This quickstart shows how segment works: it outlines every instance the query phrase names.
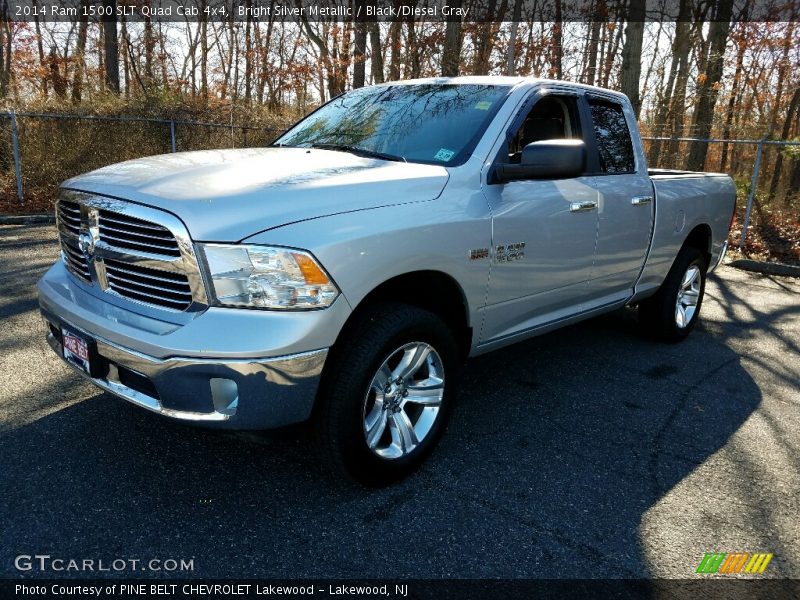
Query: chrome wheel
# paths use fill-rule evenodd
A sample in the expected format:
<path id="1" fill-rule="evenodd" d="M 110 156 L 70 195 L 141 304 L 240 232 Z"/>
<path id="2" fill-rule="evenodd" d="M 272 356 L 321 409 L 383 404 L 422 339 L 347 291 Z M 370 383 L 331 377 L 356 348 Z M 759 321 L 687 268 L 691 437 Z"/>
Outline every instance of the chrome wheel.
<path id="1" fill-rule="evenodd" d="M 432 346 L 423 342 L 412 342 L 402 346 L 388 356 L 374 375 L 366 394 L 362 411 L 363 429 L 367 445 L 376 455 L 388 459 L 402 458 L 415 449 L 431 431 L 440 411 L 445 389 L 444 370 L 440 356 Z"/>
<path id="2" fill-rule="evenodd" d="M 701 275 L 700 268 L 692 263 L 687 270 L 682 279 L 678 292 L 675 311 L 675 320 L 678 327 L 683 328 L 687 327 L 694 317 L 700 297 Z"/>

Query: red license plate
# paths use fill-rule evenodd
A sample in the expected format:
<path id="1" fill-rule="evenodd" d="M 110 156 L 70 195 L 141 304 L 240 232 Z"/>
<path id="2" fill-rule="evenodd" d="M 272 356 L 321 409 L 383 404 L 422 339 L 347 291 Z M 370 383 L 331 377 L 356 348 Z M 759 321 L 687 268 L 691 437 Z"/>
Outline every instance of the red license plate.
<path id="1" fill-rule="evenodd" d="M 90 373 L 90 368 L 89 345 L 87 341 L 73 333 L 67 330 L 62 330 L 64 358 L 71 363 L 85 371 L 86 373 Z"/>

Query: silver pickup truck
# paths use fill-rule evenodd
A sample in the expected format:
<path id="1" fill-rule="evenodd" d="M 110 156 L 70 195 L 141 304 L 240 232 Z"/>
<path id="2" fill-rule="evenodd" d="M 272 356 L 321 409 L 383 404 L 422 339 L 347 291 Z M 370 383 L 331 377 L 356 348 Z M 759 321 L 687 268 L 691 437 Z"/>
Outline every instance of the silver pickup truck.
<path id="1" fill-rule="evenodd" d="M 112 165 L 64 182 L 56 206 L 62 257 L 37 284 L 49 342 L 56 353 L 102 389 L 149 410 L 183 421 L 234 429 L 263 429 L 309 420 L 326 461 L 361 481 L 382 484 L 408 474 L 429 454 L 443 430 L 453 404 L 459 370 L 465 359 L 625 305 L 636 305 L 643 329 L 662 340 L 676 342 L 688 335 L 698 320 L 707 275 L 722 259 L 735 205 L 734 184 L 723 174 L 648 170 L 634 114 L 624 94 L 566 82 L 521 78 L 471 77 L 396 82 L 351 91 L 335 98 L 296 124 L 267 148 L 189 152 L 150 157 Z"/>

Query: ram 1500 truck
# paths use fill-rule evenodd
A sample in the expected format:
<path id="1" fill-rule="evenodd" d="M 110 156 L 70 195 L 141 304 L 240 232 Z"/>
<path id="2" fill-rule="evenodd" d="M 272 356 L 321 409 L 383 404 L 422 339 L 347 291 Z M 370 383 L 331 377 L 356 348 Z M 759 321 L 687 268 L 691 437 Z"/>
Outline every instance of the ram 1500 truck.
<path id="1" fill-rule="evenodd" d="M 467 358 L 627 305 L 636 306 L 642 327 L 665 342 L 683 340 L 697 323 L 707 275 L 722 259 L 735 204 L 734 184 L 725 174 L 649 170 L 629 100 L 620 93 L 567 82 L 523 78 L 471 77 L 394 82 L 350 91 L 328 102 L 285 132 L 270 147 L 177 153 L 122 162 L 65 181 L 60 190 L 56 209 L 62 256 L 37 285 L 49 343 L 56 353 L 102 389 L 142 407 L 174 419 L 232 429 L 267 429 L 310 420 L 324 458 L 364 482 L 385 483 L 409 473 L 427 456 L 441 434 L 453 403 L 459 368 Z"/>

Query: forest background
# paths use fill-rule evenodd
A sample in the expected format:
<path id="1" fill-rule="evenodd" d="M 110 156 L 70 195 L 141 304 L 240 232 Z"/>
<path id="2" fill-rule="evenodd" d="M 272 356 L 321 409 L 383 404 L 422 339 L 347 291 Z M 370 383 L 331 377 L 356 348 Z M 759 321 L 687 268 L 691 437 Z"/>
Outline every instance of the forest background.
<path id="1" fill-rule="evenodd" d="M 646 141 L 650 166 L 728 172 L 736 179 L 740 207 L 731 240 L 737 244 L 757 153 L 757 143 L 695 142 L 680 139 L 800 141 L 800 4 L 795 0 L 582 0 L 577 8 L 566 0 L 454 0 L 449 3 L 489 17 L 484 22 L 407 17 L 384 22 L 342 18 L 205 18 L 210 0 L 199 0 L 199 16 L 176 19 L 77 16 L 53 21 L 30 14 L 25 20 L 14 19 L 15 0 L 0 0 L 0 214 L 51 212 L 58 182 L 88 169 L 133 157 L 178 150 L 266 145 L 286 127 L 323 102 L 347 90 L 386 81 L 433 76 L 507 74 L 556 78 L 620 90 L 632 98 L 644 136 L 669 139 Z M 753 214 L 745 251 L 760 258 L 800 264 L 800 145 L 763 145 L 753 201 Z M 13 155 L 16 132 L 25 201 L 19 197 Z M 81 6 L 116 6 L 115 0 L 77 0 Z M 422 4 L 426 0 L 388 0 L 397 6 Z M 371 0 L 343 0 L 353 7 Z M 141 5 L 159 0 L 135 0 Z"/>

